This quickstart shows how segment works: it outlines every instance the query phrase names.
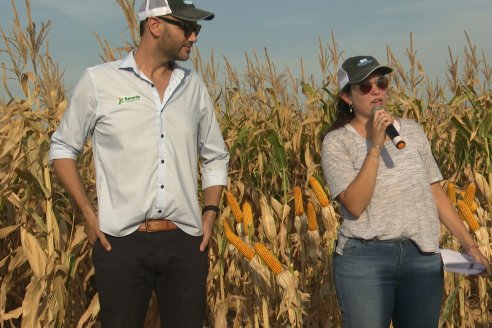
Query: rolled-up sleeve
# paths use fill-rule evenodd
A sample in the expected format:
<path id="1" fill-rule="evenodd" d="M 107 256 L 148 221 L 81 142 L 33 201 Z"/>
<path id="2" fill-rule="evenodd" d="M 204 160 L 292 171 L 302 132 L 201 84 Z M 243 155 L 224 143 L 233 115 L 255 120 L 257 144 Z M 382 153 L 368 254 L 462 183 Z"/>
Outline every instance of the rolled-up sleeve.
<path id="1" fill-rule="evenodd" d="M 212 102 L 206 90 L 202 90 L 202 115 L 199 128 L 199 153 L 201 161 L 202 189 L 212 186 L 220 185 L 227 186 L 228 170 L 229 154 L 226 146 L 217 120 Z"/>
<path id="2" fill-rule="evenodd" d="M 89 69 L 87 69 L 77 84 L 69 106 L 65 112 L 57 130 L 52 134 L 49 155 L 49 161 L 51 162 L 56 159 L 67 158 L 76 160 L 78 154 L 82 151 L 87 138 L 92 134 L 95 124 L 96 100 L 94 89 L 94 85 L 92 81 Z"/>

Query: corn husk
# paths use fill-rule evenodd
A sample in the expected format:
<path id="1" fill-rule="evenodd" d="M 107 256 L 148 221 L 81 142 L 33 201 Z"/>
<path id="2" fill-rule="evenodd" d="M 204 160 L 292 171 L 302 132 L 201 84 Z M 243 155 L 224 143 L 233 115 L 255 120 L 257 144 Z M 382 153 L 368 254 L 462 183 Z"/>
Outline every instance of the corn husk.
<path id="1" fill-rule="evenodd" d="M 272 287 L 270 282 L 272 274 L 268 267 L 264 264 L 259 256 L 255 255 L 249 263 L 250 268 L 252 269 L 251 274 L 252 272 L 252 280 L 255 286 L 257 286 L 265 292 L 268 292 Z"/>
<path id="2" fill-rule="evenodd" d="M 306 236 L 307 250 L 309 259 L 314 260 L 315 260 L 319 259 L 321 255 L 320 248 L 321 239 L 320 235 L 319 230 L 316 230 L 312 231 L 308 230 L 305 235 Z"/>
<path id="3" fill-rule="evenodd" d="M 300 292 L 298 289 L 298 278 L 291 273 L 290 271 L 284 270 L 275 277 L 278 284 L 283 290 L 282 299 L 279 310 L 278 316 L 279 316 L 286 312 L 287 313 L 289 322 L 291 326 L 296 327 L 302 327 L 302 313 L 303 315 L 302 303 L 309 300 L 309 294 Z"/>
<path id="4" fill-rule="evenodd" d="M 275 249 L 278 247 L 277 236 L 278 238 L 276 224 L 273 216 L 271 208 L 268 204 L 267 198 L 263 195 L 260 199 L 261 220 L 261 224 L 266 237 L 274 247 Z"/>
<path id="5" fill-rule="evenodd" d="M 483 195 L 486 200 L 491 200 L 492 198 L 492 193 L 490 185 L 488 183 L 486 178 L 482 175 L 476 171 L 474 173 L 474 177 L 476 185 L 481 194 Z"/>
<path id="6" fill-rule="evenodd" d="M 477 240 L 477 245 L 479 246 L 479 250 L 483 253 L 488 260 L 491 261 L 492 257 L 492 252 L 490 235 L 486 227 L 481 226 L 476 230 L 474 232 L 475 235 Z"/>

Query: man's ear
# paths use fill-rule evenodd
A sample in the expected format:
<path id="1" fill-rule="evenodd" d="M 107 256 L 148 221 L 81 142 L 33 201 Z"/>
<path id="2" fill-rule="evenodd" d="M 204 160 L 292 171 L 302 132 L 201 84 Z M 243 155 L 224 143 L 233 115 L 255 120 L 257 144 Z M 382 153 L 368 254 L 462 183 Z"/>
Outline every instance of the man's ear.
<path id="1" fill-rule="evenodd" d="M 155 37 L 156 37 L 160 36 L 161 32 L 162 32 L 163 28 L 162 24 L 161 24 L 159 19 L 154 17 L 149 17 L 147 20 L 147 27 L 150 33 Z"/>

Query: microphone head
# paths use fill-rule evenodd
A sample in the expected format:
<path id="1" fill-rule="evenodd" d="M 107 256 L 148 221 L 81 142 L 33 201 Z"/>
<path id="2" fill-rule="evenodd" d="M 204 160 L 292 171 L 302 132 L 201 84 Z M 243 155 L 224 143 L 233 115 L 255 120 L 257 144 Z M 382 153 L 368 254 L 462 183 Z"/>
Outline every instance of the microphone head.
<path id="1" fill-rule="evenodd" d="M 371 115 L 374 115 L 375 112 L 379 110 L 385 110 L 385 107 L 380 105 L 378 105 L 374 106 L 371 110 Z"/>

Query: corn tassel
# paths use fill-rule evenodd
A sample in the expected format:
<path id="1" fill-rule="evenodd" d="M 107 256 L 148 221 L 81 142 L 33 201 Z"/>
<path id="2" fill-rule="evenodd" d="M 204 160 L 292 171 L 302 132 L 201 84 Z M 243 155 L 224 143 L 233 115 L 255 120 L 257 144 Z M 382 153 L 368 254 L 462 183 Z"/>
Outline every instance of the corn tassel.
<path id="1" fill-rule="evenodd" d="M 295 212 L 295 216 L 300 216 L 304 214 L 304 210 L 302 196 L 302 191 L 300 187 L 296 186 L 295 188 L 294 186 L 294 198 Z"/>
<path id="2" fill-rule="evenodd" d="M 308 229 L 309 231 L 313 231 L 318 230 L 318 225 L 316 217 L 316 212 L 314 206 L 312 202 L 308 202 L 307 205 L 307 221 Z"/>
<path id="3" fill-rule="evenodd" d="M 254 244 L 254 248 L 259 257 L 260 257 L 275 275 L 277 275 L 283 271 L 283 270 L 282 266 L 280 262 L 270 251 L 266 246 L 258 242 Z"/>
<path id="4" fill-rule="evenodd" d="M 475 197 L 476 189 L 476 184 L 473 182 L 472 182 L 467 185 L 463 198 L 463 201 L 467 204 L 470 209 L 472 208 Z"/>
<path id="5" fill-rule="evenodd" d="M 458 200 L 457 203 L 458 210 L 463 220 L 466 221 L 470 229 L 470 230 L 474 231 L 478 229 L 480 227 L 479 224 L 471 210 L 466 203 L 462 200 Z"/>
<path id="6" fill-rule="evenodd" d="M 328 198 L 323 188 L 316 178 L 315 178 L 311 176 L 309 179 L 309 184 L 314 192 L 319 202 L 322 207 L 326 207 L 330 205 L 329 204 Z"/>
<path id="7" fill-rule="evenodd" d="M 236 199 L 232 193 L 230 191 L 226 191 L 226 200 L 231 209 L 231 213 L 232 212 L 234 217 L 238 223 L 241 223 L 243 219 L 243 215 L 241 211 L 241 209 Z"/>
<path id="8" fill-rule="evenodd" d="M 449 198 L 454 205 L 456 204 L 456 187 L 454 183 L 455 182 L 449 181 L 447 187 L 447 194 Z"/>
<path id="9" fill-rule="evenodd" d="M 255 254 L 254 250 L 250 247 L 236 235 L 233 233 L 230 227 L 228 222 L 224 219 L 222 222 L 224 228 L 225 236 L 230 243 L 237 248 L 239 252 L 249 260 L 247 261 L 251 261 Z"/>

